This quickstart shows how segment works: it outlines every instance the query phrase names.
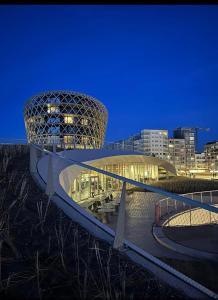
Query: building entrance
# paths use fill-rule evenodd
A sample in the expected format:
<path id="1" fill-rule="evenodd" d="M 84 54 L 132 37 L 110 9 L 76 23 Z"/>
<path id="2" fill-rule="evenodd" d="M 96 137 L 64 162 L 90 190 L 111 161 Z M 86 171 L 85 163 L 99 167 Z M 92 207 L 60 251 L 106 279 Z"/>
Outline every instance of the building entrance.
<path id="1" fill-rule="evenodd" d="M 97 176 L 91 176 L 90 179 L 90 196 L 93 197 L 99 194 L 99 177 Z"/>

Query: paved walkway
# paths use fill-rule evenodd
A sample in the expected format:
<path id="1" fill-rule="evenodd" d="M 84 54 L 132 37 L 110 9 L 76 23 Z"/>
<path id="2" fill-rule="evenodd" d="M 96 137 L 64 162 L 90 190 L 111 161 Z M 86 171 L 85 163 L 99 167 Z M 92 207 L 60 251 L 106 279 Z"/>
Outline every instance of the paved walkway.
<path id="1" fill-rule="evenodd" d="M 126 238 L 152 255 L 160 258 L 164 257 L 187 260 L 193 260 L 189 256 L 183 255 L 178 253 L 163 246 L 156 241 L 152 233 L 152 226 L 154 221 L 155 209 L 155 203 L 160 200 L 162 196 L 155 193 L 147 192 L 134 192 L 134 194 L 127 196 L 126 207 Z M 117 216 L 118 214 L 116 211 L 111 213 L 107 213 L 99 214 L 102 222 L 105 223 L 113 229 L 117 228 L 116 227 Z"/>

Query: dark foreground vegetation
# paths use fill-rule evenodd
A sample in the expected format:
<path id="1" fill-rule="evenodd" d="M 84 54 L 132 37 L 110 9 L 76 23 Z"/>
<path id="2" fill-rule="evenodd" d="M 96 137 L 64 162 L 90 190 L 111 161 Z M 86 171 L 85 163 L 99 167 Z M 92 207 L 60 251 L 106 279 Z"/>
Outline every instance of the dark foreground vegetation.
<path id="1" fill-rule="evenodd" d="M 198 282 L 204 286 L 210 289 L 216 293 L 218 293 L 217 276 L 218 270 L 218 266 L 217 262 L 206 260 L 192 260 L 191 262 L 186 260 L 181 260 L 163 257 L 162 260 L 163 261 L 168 264 L 171 265 L 177 270 L 190 277 Z"/>
<path id="2" fill-rule="evenodd" d="M 0 145 L 0 299 L 112 299 L 185 299 L 184 295 L 164 284 L 151 274 L 129 260 L 125 255 L 113 250 L 109 244 L 95 238 L 77 224 L 73 222 L 58 209 L 44 194 L 36 185 L 29 174 L 29 151 L 27 147 L 19 145 L 13 146 Z"/>
<path id="3" fill-rule="evenodd" d="M 155 182 L 150 182 L 149 184 L 156 187 L 163 189 L 167 191 L 179 194 L 183 194 L 195 192 L 206 191 L 214 190 L 218 190 L 218 181 L 213 180 L 199 179 L 195 179 L 186 177 L 178 176 L 179 177 L 172 178 L 168 180 L 159 181 Z M 132 188 L 131 191 L 145 191 L 144 189 L 138 188 Z"/>

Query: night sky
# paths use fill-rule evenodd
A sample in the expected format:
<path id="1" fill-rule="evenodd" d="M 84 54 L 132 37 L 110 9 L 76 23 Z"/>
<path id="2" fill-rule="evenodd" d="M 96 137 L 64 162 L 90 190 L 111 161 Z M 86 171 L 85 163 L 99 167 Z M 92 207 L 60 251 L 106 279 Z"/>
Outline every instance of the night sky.
<path id="1" fill-rule="evenodd" d="M 218 75 L 218 6 L 206 5 L 198 6 L 184 5 L 166 6 L 131 5 L 121 6 L 60 6 L 20 6 L 0 6 L 0 65 L 1 79 L 0 83 L 1 95 L 1 115 L 0 138 L 25 138 L 25 131 L 23 119 L 23 109 L 25 101 L 33 95 L 46 90 L 59 90 L 64 89 L 82 92 L 97 98 L 105 104 L 109 112 L 109 120 L 106 137 L 107 142 L 127 137 L 143 128 L 154 129 L 168 129 L 171 135 L 173 128 L 181 126 L 189 126 L 210 127 L 211 131 L 200 133 L 201 145 L 205 142 L 218 139 L 218 91 L 217 87 Z"/>

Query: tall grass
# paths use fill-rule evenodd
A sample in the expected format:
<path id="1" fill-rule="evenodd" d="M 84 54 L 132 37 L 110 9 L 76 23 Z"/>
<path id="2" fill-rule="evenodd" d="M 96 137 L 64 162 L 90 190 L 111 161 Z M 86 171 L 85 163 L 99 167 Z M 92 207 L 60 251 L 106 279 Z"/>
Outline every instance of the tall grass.
<path id="1" fill-rule="evenodd" d="M 29 166 L 29 148 L 18 144 L 17 146 L 0 146 L 0 232 L 2 233 L 0 241 L 0 299 L 14 297 L 26 299 L 111 299 L 150 299 L 155 296 L 161 296 L 163 289 L 163 285 L 159 285 L 154 291 L 149 288 L 152 282 L 159 282 L 153 275 L 134 264 L 108 244 L 95 238 L 88 232 L 72 221 L 58 208 L 51 201 L 34 183 L 28 170 Z M 178 299 L 185 299 L 180 294 L 167 286 L 170 295 Z"/>
<path id="2" fill-rule="evenodd" d="M 156 187 L 163 189 L 167 191 L 179 194 L 183 194 L 187 193 L 198 192 L 203 191 L 218 190 L 218 181 L 209 180 L 201 179 L 194 179 L 186 177 L 179 177 L 180 176 L 167 180 L 163 180 L 155 182 L 150 182 L 149 184 Z M 145 191 L 145 189 L 135 187 L 129 190 L 130 193 L 134 191 Z"/>

